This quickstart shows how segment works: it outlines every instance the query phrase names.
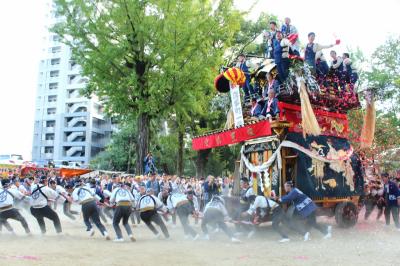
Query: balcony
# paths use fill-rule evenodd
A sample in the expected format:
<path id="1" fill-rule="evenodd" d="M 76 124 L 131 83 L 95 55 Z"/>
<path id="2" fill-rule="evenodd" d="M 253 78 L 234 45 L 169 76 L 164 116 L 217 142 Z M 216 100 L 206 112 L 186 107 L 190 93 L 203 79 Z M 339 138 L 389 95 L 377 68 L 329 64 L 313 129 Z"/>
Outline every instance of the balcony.
<path id="1" fill-rule="evenodd" d="M 87 104 L 85 103 L 79 102 L 81 103 L 68 104 L 66 112 L 67 111 L 69 113 L 83 112 L 87 112 Z"/>
<path id="2" fill-rule="evenodd" d="M 66 127 L 65 129 L 64 127 L 64 132 L 73 132 L 82 131 L 86 131 L 86 127 Z"/>

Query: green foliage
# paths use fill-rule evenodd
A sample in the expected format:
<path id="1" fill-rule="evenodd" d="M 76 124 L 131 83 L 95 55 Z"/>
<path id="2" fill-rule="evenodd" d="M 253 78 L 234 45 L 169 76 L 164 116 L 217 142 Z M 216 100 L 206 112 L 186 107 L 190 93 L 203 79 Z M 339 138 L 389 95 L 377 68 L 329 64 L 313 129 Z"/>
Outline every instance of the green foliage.
<path id="1" fill-rule="evenodd" d="M 82 67 L 83 75 L 89 78 L 89 84 L 84 91 L 86 97 L 95 94 L 105 102 L 108 112 L 119 117 L 123 121 L 131 121 L 139 117 L 137 140 L 137 171 L 142 172 L 141 162 L 148 149 L 149 133 L 147 129 L 151 120 L 161 117 L 167 118 L 174 113 L 179 116 L 179 127 L 191 121 L 192 113 L 201 113 L 211 92 L 210 81 L 221 63 L 223 54 L 230 45 L 233 34 L 239 27 L 239 13 L 233 9 L 233 0 L 222 0 L 217 3 L 207 0 L 186 1 L 182 0 L 99 0 L 95 1 L 73 0 L 55 0 L 57 7 L 57 13 L 66 19 L 54 27 L 53 31 L 62 37 L 64 42 L 72 48 L 74 60 Z"/>

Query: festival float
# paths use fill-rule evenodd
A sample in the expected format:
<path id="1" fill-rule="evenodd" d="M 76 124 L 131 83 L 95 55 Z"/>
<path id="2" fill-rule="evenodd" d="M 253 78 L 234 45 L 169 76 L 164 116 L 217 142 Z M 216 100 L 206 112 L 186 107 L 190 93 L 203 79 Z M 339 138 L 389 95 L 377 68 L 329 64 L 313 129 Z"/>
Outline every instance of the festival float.
<path id="1" fill-rule="evenodd" d="M 246 80 L 246 74 L 239 68 L 234 67 L 226 68 L 216 78 L 214 84 L 219 93 L 230 93 L 231 105 L 225 128 L 194 137 L 192 143 L 192 150 L 211 149 L 227 145 L 241 144 L 240 161 L 236 162 L 235 177 L 235 188 L 238 195 L 240 177 L 248 177 L 251 181 L 253 189 L 259 195 L 269 196 L 273 195 L 280 196 L 284 194 L 283 184 L 288 180 L 292 180 L 298 188 L 314 200 L 319 207 L 318 214 L 335 218 L 338 225 L 342 227 L 350 227 L 356 224 L 358 216 L 358 202 L 363 193 L 364 179 L 361 161 L 349 141 L 349 122 L 346 114 L 350 109 L 361 108 L 354 81 L 342 79 L 332 70 L 324 76 L 316 76 L 302 58 L 295 56 L 289 56 L 290 64 L 286 80 L 280 83 L 277 95 L 279 113 L 274 117 L 249 117 L 248 106 L 241 101 L 240 91 Z M 263 88 L 268 81 L 266 76 L 270 75 L 275 79 L 279 79 L 277 66 L 272 59 L 262 59 L 259 67 L 249 74 L 253 84 Z M 374 126 L 373 112 L 367 113 L 366 121 Z M 365 139 L 364 143 L 372 142 L 371 129 L 364 135 Z M 367 124 L 364 128 L 372 126 Z"/>

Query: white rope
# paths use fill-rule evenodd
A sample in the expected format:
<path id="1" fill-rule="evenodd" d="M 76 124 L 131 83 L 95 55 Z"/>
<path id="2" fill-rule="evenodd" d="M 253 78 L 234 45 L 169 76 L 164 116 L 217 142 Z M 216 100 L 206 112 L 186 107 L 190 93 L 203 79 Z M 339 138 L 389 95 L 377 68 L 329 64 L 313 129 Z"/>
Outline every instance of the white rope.
<path id="1" fill-rule="evenodd" d="M 338 159 L 327 159 L 314 153 L 307 149 L 293 142 L 285 140 L 279 146 L 276 150 L 267 161 L 260 165 L 255 165 L 250 162 L 246 157 L 244 153 L 244 145 L 242 146 L 241 151 L 241 162 L 244 162 L 245 166 L 251 171 L 249 172 L 258 173 L 263 172 L 267 173 L 270 166 L 277 160 L 278 165 L 278 169 L 282 169 L 282 162 L 281 155 L 280 151 L 282 147 L 292 148 L 304 153 L 308 156 L 312 158 L 326 163 L 330 163 L 349 159 L 353 153 L 351 149 L 347 157 L 348 158 Z"/>

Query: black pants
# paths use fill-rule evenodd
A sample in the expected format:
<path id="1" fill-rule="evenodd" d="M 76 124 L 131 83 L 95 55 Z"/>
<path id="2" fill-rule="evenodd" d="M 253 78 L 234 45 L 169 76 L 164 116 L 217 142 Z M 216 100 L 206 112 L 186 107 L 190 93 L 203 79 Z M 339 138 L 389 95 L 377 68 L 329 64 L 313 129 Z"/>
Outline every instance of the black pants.
<path id="1" fill-rule="evenodd" d="M 140 212 L 139 212 L 136 210 L 135 210 L 131 212 L 131 216 L 130 216 L 132 224 L 135 224 L 135 217 L 136 219 L 137 224 L 140 224 Z"/>
<path id="2" fill-rule="evenodd" d="M 44 217 L 45 218 L 52 220 L 57 233 L 61 233 L 62 231 L 60 220 L 57 213 L 53 210 L 49 207 L 51 206 L 46 205 L 45 207 L 39 208 L 35 208 L 31 207 L 30 209 L 31 213 L 37 220 L 41 230 L 42 234 L 46 233 L 46 226 L 44 221 Z"/>
<path id="3" fill-rule="evenodd" d="M 156 223 L 161 229 L 163 233 L 166 238 L 169 238 L 169 233 L 166 226 L 165 225 L 160 216 L 155 210 L 148 210 L 150 211 L 145 211 L 140 213 L 141 220 L 145 221 L 144 222 L 151 231 L 156 235 L 158 234 L 158 233 L 157 229 L 153 226 L 152 222 Z"/>
<path id="4" fill-rule="evenodd" d="M 92 229 L 92 225 L 90 221 L 91 219 L 93 222 L 97 227 L 100 231 L 103 236 L 106 232 L 106 229 L 100 220 L 99 213 L 97 206 L 94 200 L 90 202 L 84 203 L 82 206 L 82 211 L 84 222 L 87 228 L 87 231 L 90 231 Z"/>
<path id="5" fill-rule="evenodd" d="M 197 234 L 195 230 L 189 225 L 189 221 L 188 219 L 189 215 L 193 213 L 194 210 L 191 204 L 189 203 L 187 203 L 177 207 L 176 211 L 180 221 L 183 227 L 185 235 L 189 234 L 193 237 L 195 237 Z"/>
<path id="6" fill-rule="evenodd" d="M 8 225 L 7 219 L 11 219 L 19 221 L 22 225 L 25 230 L 25 231 L 28 235 L 30 232 L 30 230 L 26 221 L 24 217 L 20 214 L 18 210 L 13 208 L 13 209 L 8 210 L 6 211 L 0 212 L 0 224 L 1 224 L 5 223 L 5 227 L 6 226 L 9 231 L 13 231 L 12 229 L 10 225 L 10 228 L 7 226 L 7 223 Z M 11 228 L 11 230 L 9 230 L 10 229 Z"/>
<path id="7" fill-rule="evenodd" d="M 103 208 L 104 213 L 108 218 L 113 219 L 113 208 L 106 206 Z"/>
<path id="8" fill-rule="evenodd" d="M 117 236 L 117 238 L 122 238 L 122 233 L 119 224 L 122 218 L 123 225 L 128 235 L 132 235 L 132 232 L 130 227 L 128 223 L 130 215 L 131 215 L 131 206 L 117 206 L 114 213 L 113 222 L 113 226 Z"/>
<path id="9" fill-rule="evenodd" d="M 385 211 L 384 210 L 386 225 L 390 225 L 390 214 L 391 212 L 396 228 L 400 228 L 399 219 L 399 207 L 395 206 L 386 206 Z"/>
<path id="10" fill-rule="evenodd" d="M 204 234 L 208 234 L 207 224 L 216 224 L 221 229 L 232 239 L 233 235 L 231 231 L 227 226 L 224 221 L 224 217 L 223 213 L 219 210 L 210 208 L 205 212 L 201 225 L 202 230 Z"/>
<path id="11" fill-rule="evenodd" d="M 317 223 L 316 220 L 316 215 L 315 211 L 312 213 L 307 217 L 306 218 L 306 228 L 305 226 L 306 232 L 309 232 L 311 228 L 314 228 L 321 232 L 322 234 L 326 234 L 327 232 L 327 226 L 322 225 Z"/>
<path id="12" fill-rule="evenodd" d="M 74 211 L 71 210 L 71 203 L 67 201 L 66 200 L 63 204 L 63 211 L 64 215 L 65 215 L 69 218 L 73 220 L 77 219 L 73 216 L 78 214 L 78 212 Z"/>
<path id="13" fill-rule="evenodd" d="M 281 229 L 280 224 L 285 222 L 285 215 L 283 210 L 281 206 L 277 207 L 272 211 L 272 226 L 275 231 L 283 238 L 288 238 L 288 237 Z"/>

